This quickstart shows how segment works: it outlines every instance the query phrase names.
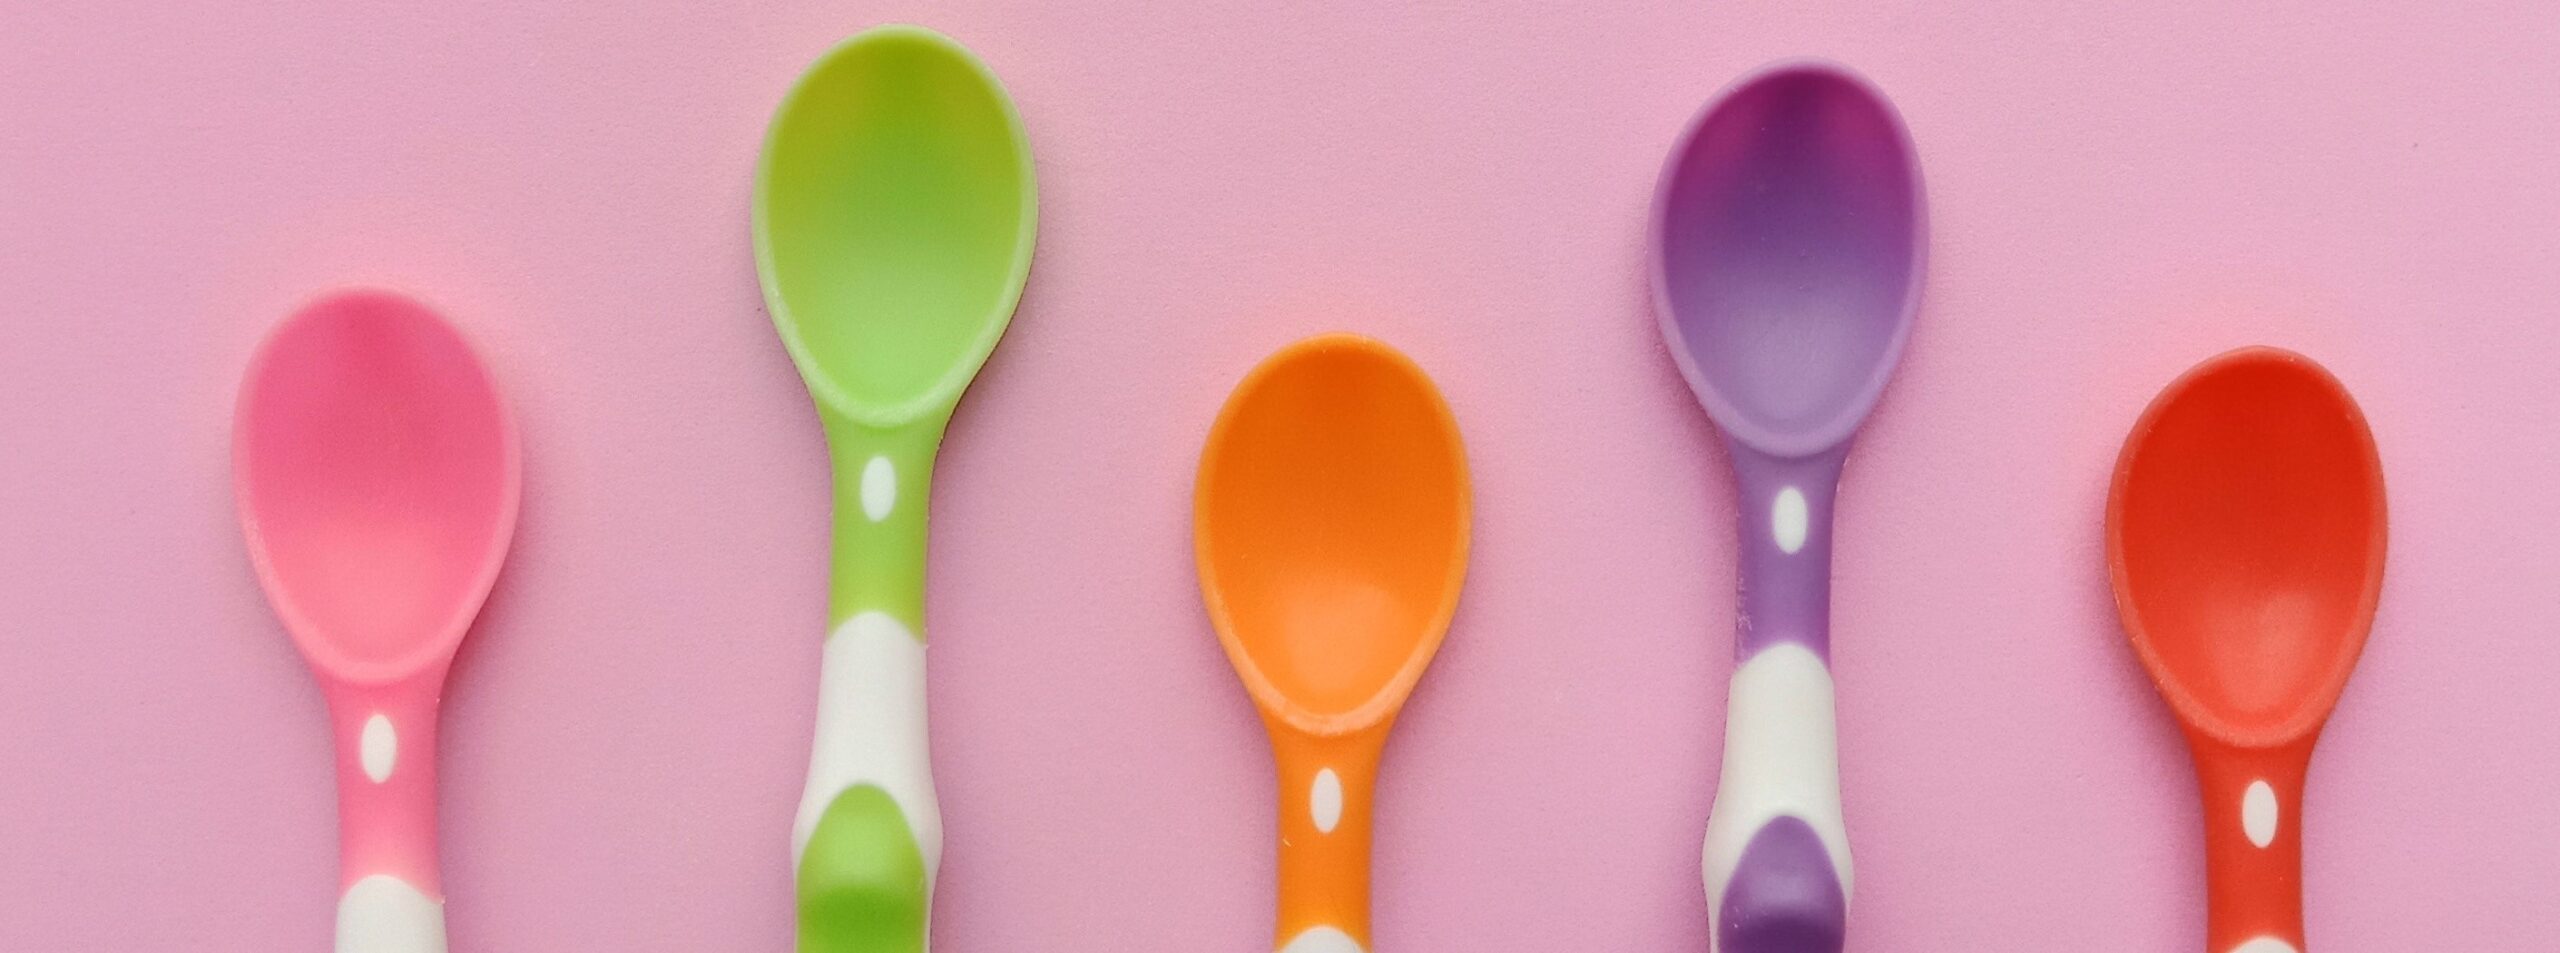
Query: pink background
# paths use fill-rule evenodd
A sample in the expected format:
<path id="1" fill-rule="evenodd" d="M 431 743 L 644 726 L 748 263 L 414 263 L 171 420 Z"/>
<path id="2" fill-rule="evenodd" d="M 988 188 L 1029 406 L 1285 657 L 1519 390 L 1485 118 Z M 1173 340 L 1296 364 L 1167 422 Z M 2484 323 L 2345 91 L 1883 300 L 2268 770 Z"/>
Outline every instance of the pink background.
<path id="1" fill-rule="evenodd" d="M 2551 629 L 2560 555 L 2560 421 L 2551 392 L 2560 297 L 2560 21 L 2544 3 L 1946 4 L 1206 3 L 195 3 L 5 0 L 0 29 L 0 727 L 0 950 L 323 950 L 337 875 L 322 701 L 254 588 L 229 502 L 228 410 L 243 360 L 268 325 L 315 290 L 358 280 L 409 289 L 456 315 L 509 383 L 528 446 L 527 507 L 515 557 L 452 678 L 443 742 L 446 879 L 455 951 L 788 949 L 787 831 L 806 759 L 823 604 L 825 472 L 815 417 L 762 311 L 746 234 L 750 170 L 768 110 L 804 63 L 862 26 L 910 18 L 957 35 L 1004 75 L 1037 144 L 1044 230 L 1023 310 L 953 425 L 934 498 L 932 724 L 949 835 L 935 936 L 943 952 L 1248 950 L 1268 939 L 1273 795 L 1264 740 L 1197 607 L 1186 512 L 1196 448 L 1227 389 L 1265 352 L 1324 328 L 1381 335 L 1434 371 L 1465 426 L 1477 483 L 1477 552 L 1459 621 L 1399 728 L 1381 793 L 1375 931 L 1381 951 L 1703 950 L 1698 843 L 1717 763 L 1732 600 L 1731 491 L 1711 435 L 1656 341 L 1641 278 L 1640 224 L 1661 152 L 1690 110 L 1737 72 L 1788 53 L 1841 57 L 1892 91 L 1920 142 L 1936 227 L 1924 322 L 1852 465 L 1841 508 L 1835 616 L 1859 951 L 2186 950 L 2201 937 L 2200 815 L 2179 741 L 2113 624 L 2098 543 L 2104 480 L 2125 427 L 2156 388 L 2198 358 L 2249 341 L 2297 347 L 2328 363 L 2364 401 L 2389 466 L 2394 538 L 2384 611 L 2313 769 L 2306 872 L 2311 936 L 2325 950 L 2539 949 L 2560 929 L 2560 642 Z"/>

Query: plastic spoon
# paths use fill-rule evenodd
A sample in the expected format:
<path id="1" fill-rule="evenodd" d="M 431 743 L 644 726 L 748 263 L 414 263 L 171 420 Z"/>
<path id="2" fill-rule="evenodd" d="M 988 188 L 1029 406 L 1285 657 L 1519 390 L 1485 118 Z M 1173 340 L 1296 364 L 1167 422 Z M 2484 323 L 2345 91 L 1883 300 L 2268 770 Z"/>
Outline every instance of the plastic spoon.
<path id="1" fill-rule="evenodd" d="M 758 268 L 773 321 L 816 403 L 830 449 L 835 483 L 830 609 L 811 768 L 794 829 L 800 951 L 921 951 L 926 945 L 931 894 L 942 847 L 927 750 L 923 611 L 927 491 L 934 456 L 956 404 L 1008 325 L 1027 277 L 1037 221 L 1032 159 L 1019 118 L 993 74 L 953 40 L 919 28 L 893 25 L 861 33 L 822 56 L 787 95 L 772 119 L 756 181 L 753 225 Z"/>
<path id="2" fill-rule="evenodd" d="M 2217 953 L 2288 953 L 2304 948 L 2300 875 L 2303 784 L 2314 745 L 2361 652 L 2378 602 L 2387 539 L 2384 486 L 2377 450 L 2357 405 L 2333 376 L 2300 354 L 2264 347 L 2233 351 L 2206 361 L 2173 382 L 2145 411 L 2120 452 L 2107 507 L 2110 574 L 2122 623 L 2141 661 L 2185 730 L 2203 796 L 2208 872 L 2208 949 Z"/>
<path id="3" fill-rule="evenodd" d="M 1748 75 L 1703 108 L 1679 140 L 1661 174 L 1653 205 L 1651 266 L 1657 315 L 1672 358 L 1726 439 L 1739 493 L 1741 588 L 1722 777 L 1705 836 L 1703 863 L 1714 949 L 1745 951 L 1839 950 L 1853 878 L 1840 805 L 1828 632 L 1831 518 L 1836 485 L 1853 436 L 1893 371 L 1917 309 L 1926 249 L 1923 192 L 1914 149 L 1898 115 L 1876 89 L 1844 68 L 1820 63 L 1785 63 Z"/>
<path id="4" fill-rule="evenodd" d="M 342 953 L 437 953 L 446 947 L 434 828 L 436 725 L 441 690 L 454 652 L 478 612 L 508 549 L 521 495 L 516 435 L 491 377 L 463 339 L 426 307 L 390 293 L 355 290 L 318 299 L 276 327 L 252 359 L 235 408 L 233 462 L 236 499 L 253 565 L 269 600 L 324 690 L 336 739 L 343 884 L 334 946 Z"/>
<path id="5" fill-rule="evenodd" d="M 1357 953 L 1368 948 L 1370 808 L 1379 759 L 1393 720 L 1446 634 L 1463 580 L 1469 536 L 1469 486 L 1459 430 L 1435 388 L 1417 365 L 1381 343 L 1347 334 L 1303 340 L 1267 358 L 1239 384 L 1211 430 L 1197 476 L 1194 519 L 1196 560 L 1208 613 L 1235 670 L 1263 717 L 1277 763 L 1280 791 L 1277 944 L 1287 953 Z"/>

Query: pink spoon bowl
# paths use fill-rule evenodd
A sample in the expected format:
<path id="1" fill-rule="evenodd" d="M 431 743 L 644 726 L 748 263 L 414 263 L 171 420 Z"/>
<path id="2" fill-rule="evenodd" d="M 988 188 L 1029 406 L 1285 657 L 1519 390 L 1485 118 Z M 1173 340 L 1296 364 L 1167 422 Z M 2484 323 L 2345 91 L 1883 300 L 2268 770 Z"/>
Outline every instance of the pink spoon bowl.
<path id="1" fill-rule="evenodd" d="M 288 318 L 270 334 L 250 363 L 235 409 L 233 461 L 236 499 L 253 564 L 268 600 L 324 689 L 337 750 L 343 880 L 335 946 L 341 951 L 444 951 L 442 894 L 436 873 L 434 759 L 438 701 L 453 654 L 481 607 L 507 551 L 518 511 L 521 477 L 517 437 L 491 376 L 459 334 L 425 306 L 387 291 L 349 291 L 323 296 Z"/>

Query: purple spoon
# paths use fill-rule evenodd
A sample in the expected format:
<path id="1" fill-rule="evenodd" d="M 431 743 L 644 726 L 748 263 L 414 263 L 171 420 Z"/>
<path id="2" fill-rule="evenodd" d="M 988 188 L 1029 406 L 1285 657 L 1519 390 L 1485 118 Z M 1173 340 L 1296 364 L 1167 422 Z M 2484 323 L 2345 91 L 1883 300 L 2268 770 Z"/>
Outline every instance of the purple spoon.
<path id="1" fill-rule="evenodd" d="M 1651 213 L 1651 274 L 1660 328 L 1676 364 L 1726 439 L 1738 488 L 1741 586 L 1723 768 L 1703 847 L 1713 950 L 1756 953 L 1841 950 L 1852 877 L 1840 802 L 1829 641 L 1830 536 L 1835 490 L 1850 443 L 1894 368 L 1916 311 L 1926 251 L 1922 186 L 1913 147 L 1897 113 L 1872 85 L 1844 68 L 1815 61 L 1765 66 L 1726 89 L 1692 120 L 1664 165 Z"/>

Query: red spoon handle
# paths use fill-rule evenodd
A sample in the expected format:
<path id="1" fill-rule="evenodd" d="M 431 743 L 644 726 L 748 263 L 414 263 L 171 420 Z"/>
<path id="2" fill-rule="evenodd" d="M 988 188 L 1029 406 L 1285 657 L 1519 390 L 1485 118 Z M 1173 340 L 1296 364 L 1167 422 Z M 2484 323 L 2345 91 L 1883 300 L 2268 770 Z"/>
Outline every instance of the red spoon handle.
<path id="1" fill-rule="evenodd" d="M 2240 748 L 2213 739 L 2190 736 L 2202 796 L 2208 875 L 2207 953 L 2281 953 L 2304 950 L 2301 879 L 2301 804 L 2312 739 L 2277 748 Z"/>

